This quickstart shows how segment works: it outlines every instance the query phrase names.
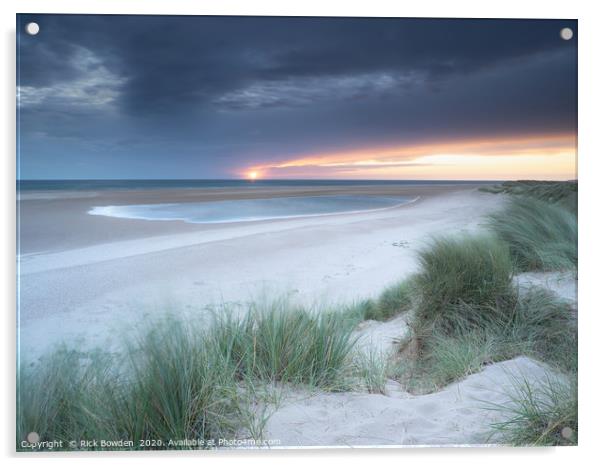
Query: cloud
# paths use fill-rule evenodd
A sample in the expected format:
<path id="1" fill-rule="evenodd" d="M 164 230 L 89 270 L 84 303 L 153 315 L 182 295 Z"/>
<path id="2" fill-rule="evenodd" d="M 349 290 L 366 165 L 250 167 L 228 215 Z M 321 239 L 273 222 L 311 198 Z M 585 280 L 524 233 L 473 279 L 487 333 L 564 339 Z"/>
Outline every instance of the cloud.
<path id="1" fill-rule="evenodd" d="M 133 114 L 171 111 L 196 111 L 201 107 L 221 102 L 227 107 L 253 108 L 289 102 L 294 105 L 307 100 L 307 95 L 292 100 L 286 96 L 291 89 L 299 96 L 302 84 L 329 86 L 339 80 L 343 83 L 369 76 L 418 76 L 434 85 L 449 76 L 473 73 L 506 62 L 548 52 L 573 49 L 573 43 L 559 40 L 560 26 L 573 25 L 571 21 L 404 19 L 231 17 L 42 15 L 38 20 L 43 25 L 39 38 L 23 37 L 22 86 L 40 87 L 38 81 L 61 81 L 61 69 L 67 82 L 82 72 L 77 66 L 65 65 L 65 58 L 77 53 L 79 46 L 93 50 L 114 75 L 128 77 L 119 100 L 123 110 Z"/>
<path id="2" fill-rule="evenodd" d="M 36 177 L 62 170 L 57 176 L 68 176 L 70 166 L 80 153 L 99 158 L 88 166 L 99 166 L 106 160 L 118 161 L 110 168 L 117 176 L 230 177 L 242 167 L 265 164 L 272 165 L 313 154 L 345 152 L 364 147 L 414 147 L 422 141 L 489 138 L 501 135 L 568 133 L 576 131 L 576 40 L 560 41 L 558 33 L 563 26 L 577 30 L 576 21 L 552 20 L 488 20 L 160 16 L 78 15 L 18 15 L 18 62 L 21 152 L 25 167 L 36 166 Z M 39 22 L 42 31 L 36 36 L 26 36 L 22 26 L 29 21 Z M 53 152 L 56 163 L 49 163 L 43 154 Z"/>
<path id="3" fill-rule="evenodd" d="M 311 105 L 316 102 L 333 101 L 350 99 L 382 97 L 391 92 L 395 92 L 401 89 L 406 89 L 413 84 L 420 82 L 420 77 L 414 74 L 397 74 L 383 72 L 339 77 L 310 77 L 294 78 L 254 83 L 240 89 L 225 93 L 212 101 L 219 107 L 225 107 L 231 109 L 255 109 L 263 107 Z"/>
<path id="4" fill-rule="evenodd" d="M 76 47 L 73 54 L 69 57 L 67 63 L 70 67 L 78 72 L 67 79 L 46 85 L 25 85 L 17 87 L 17 102 L 19 106 L 24 107 L 47 105 L 48 106 L 73 106 L 106 107 L 112 105 L 119 99 L 121 88 L 127 80 L 117 75 L 108 69 L 94 52 L 84 47 Z"/>

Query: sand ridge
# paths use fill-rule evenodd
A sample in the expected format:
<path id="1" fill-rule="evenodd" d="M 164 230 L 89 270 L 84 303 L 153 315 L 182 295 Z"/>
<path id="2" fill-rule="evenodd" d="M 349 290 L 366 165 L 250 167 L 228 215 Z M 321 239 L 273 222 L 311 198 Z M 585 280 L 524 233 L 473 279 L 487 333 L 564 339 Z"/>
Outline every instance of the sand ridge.
<path id="1" fill-rule="evenodd" d="M 389 389 L 387 395 L 348 392 L 338 393 L 323 392 L 310 394 L 295 393 L 269 418 L 264 437 L 278 440 L 281 446 L 325 447 L 330 446 L 369 446 L 380 445 L 399 446 L 480 445 L 493 444 L 495 439 L 491 435 L 490 424 L 504 419 L 503 415 L 492 408 L 512 402 L 510 396 L 517 383 L 526 380 L 535 387 L 547 381 L 551 370 L 544 365 L 526 357 L 519 357 L 512 360 L 486 366 L 482 371 L 450 385 L 438 392 L 426 395 L 414 396 L 404 392 L 394 382 L 388 385 Z"/>

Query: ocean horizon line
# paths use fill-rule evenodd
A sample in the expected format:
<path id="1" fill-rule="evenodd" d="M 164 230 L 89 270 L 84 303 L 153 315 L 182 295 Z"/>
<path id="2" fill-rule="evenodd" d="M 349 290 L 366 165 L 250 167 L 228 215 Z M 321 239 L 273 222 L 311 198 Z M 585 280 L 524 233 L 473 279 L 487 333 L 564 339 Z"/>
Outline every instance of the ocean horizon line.
<path id="1" fill-rule="evenodd" d="M 100 181 L 104 182 L 109 181 L 243 181 L 251 183 L 270 181 L 277 181 L 281 182 L 294 181 L 321 181 L 354 182 L 367 181 L 378 182 L 403 182 L 407 181 L 412 182 L 446 181 L 453 182 L 496 182 L 513 181 L 515 180 L 497 179 L 447 179 L 443 178 L 431 179 L 379 179 L 375 178 L 355 179 L 327 178 L 262 178 L 258 179 L 238 178 L 59 178 L 27 178 L 23 179 L 16 179 L 17 182 L 37 182 L 42 181 L 46 182 L 81 181 Z M 526 179 L 522 181 L 543 181 L 536 179 Z"/>
<path id="2" fill-rule="evenodd" d="M 144 189 L 188 189 L 219 188 L 245 188 L 249 189 L 263 187 L 313 187 L 336 186 L 407 186 L 446 185 L 492 184 L 501 182 L 497 180 L 381 180 L 301 179 L 183 179 L 67 179 L 61 180 L 57 179 L 41 180 L 28 179 L 28 180 L 16 180 L 17 191 L 36 191 L 69 190 L 77 191 L 90 190 L 121 190 Z"/>

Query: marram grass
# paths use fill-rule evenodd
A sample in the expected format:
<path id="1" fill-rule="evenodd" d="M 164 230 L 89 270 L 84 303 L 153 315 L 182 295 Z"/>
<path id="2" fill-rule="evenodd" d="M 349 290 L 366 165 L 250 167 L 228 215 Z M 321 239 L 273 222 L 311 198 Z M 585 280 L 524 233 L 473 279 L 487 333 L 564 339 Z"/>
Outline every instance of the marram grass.
<path id="1" fill-rule="evenodd" d="M 502 420 L 492 425 L 491 438 L 498 442 L 518 446 L 543 446 L 578 445 L 578 401 L 576 376 L 561 379 L 550 374 L 541 384 L 534 384 L 525 379 L 521 380 L 515 380 L 513 389 L 509 394 L 510 401 L 501 405 L 493 405 L 488 408 L 498 412 L 502 416 Z"/>
<path id="2" fill-rule="evenodd" d="M 339 388 L 345 371 L 349 370 L 354 343 L 351 324 L 345 315 L 331 313 L 315 315 L 302 309 L 289 308 L 283 301 L 269 307 L 254 310 L 243 320 L 221 319 L 204 330 L 191 323 L 169 318 L 151 324 L 133 341 L 127 342 L 125 354 L 120 356 L 98 352 L 87 354 L 61 347 L 39 362 L 19 368 L 17 382 L 17 449 L 22 449 L 21 444 L 29 432 L 37 432 L 42 440 L 64 440 L 66 449 L 73 449 L 66 443 L 74 440 L 80 449 L 98 449 L 99 445 L 80 445 L 81 440 L 88 439 L 133 441 L 123 449 L 154 449 L 185 448 L 166 442 L 179 439 L 203 439 L 207 441 L 247 434 L 254 438 L 260 436 L 267 415 L 265 410 L 253 411 L 257 396 L 271 382 L 303 383 L 330 389 Z M 139 444 L 144 439 L 161 440 L 161 443 Z"/>
<path id="3" fill-rule="evenodd" d="M 442 331 L 440 327 L 431 328 L 431 332 L 422 334 L 420 352 L 415 360 L 406 362 L 406 367 L 402 377 L 410 390 L 419 393 L 430 392 L 440 389 L 449 383 L 479 371 L 486 364 L 507 360 L 522 355 L 542 361 L 560 373 L 571 374 L 577 372 L 577 323 L 569 304 L 545 289 L 534 287 L 523 293 L 516 293 L 511 299 L 502 301 L 495 306 L 463 305 L 450 308 L 447 328 L 454 328 L 453 333 Z"/>
<path id="4" fill-rule="evenodd" d="M 210 439 L 233 433 L 242 406 L 237 403 L 237 386 L 232 376 L 233 366 L 205 343 L 202 335 L 174 320 L 169 319 L 152 325 L 137 341 L 130 343 L 124 357 L 99 353 L 86 354 L 60 348 L 36 365 L 20 367 L 18 381 L 18 410 L 17 449 L 28 432 L 37 432 L 42 440 L 64 440 L 66 449 L 74 449 L 67 444 L 74 440 L 77 449 L 102 449 L 100 445 L 80 444 L 85 439 L 132 441 L 123 449 L 176 448 L 167 444 L 168 439 Z M 144 444 L 138 443 L 146 439 L 161 443 Z"/>
<path id="5" fill-rule="evenodd" d="M 114 431 L 107 426 L 111 415 L 111 404 L 98 403 L 108 386 L 113 386 L 118 391 L 118 380 L 112 372 L 109 359 L 100 352 L 82 353 L 60 346 L 52 353 L 41 359 L 38 363 L 21 367 L 17 372 L 17 449 L 30 431 L 38 433 L 42 440 L 54 440 L 66 442 L 88 438 L 98 438 L 109 437 Z M 113 402 L 113 397 L 109 396 L 103 399 L 107 403 Z"/>
<path id="6" fill-rule="evenodd" d="M 328 388 L 335 388 L 347 367 L 348 359 L 355 342 L 352 336 L 353 324 L 341 313 L 324 312 L 319 314 L 312 314 L 302 309 L 288 306 L 285 301 L 275 301 L 268 305 L 253 309 L 244 319 L 238 320 L 226 316 L 217 321 L 213 334 L 215 347 L 234 365 L 238 376 L 252 376 L 260 380 L 301 383 Z"/>
<path id="7" fill-rule="evenodd" d="M 454 316 L 458 307 L 468 305 L 493 306 L 512 295 L 512 263 L 507 246 L 495 237 L 487 235 L 472 235 L 474 236 L 434 238 L 428 248 L 421 250 L 419 258 L 420 270 L 415 276 L 413 282 L 416 288 L 417 303 L 414 320 L 414 329 L 418 338 L 426 332 L 426 336 L 435 329 L 451 335 L 457 330 L 456 325 L 458 321 Z"/>
<path id="8" fill-rule="evenodd" d="M 412 294 L 414 287 L 412 277 L 386 287 L 377 298 L 364 300 L 354 305 L 347 309 L 347 313 L 353 315 L 359 320 L 370 320 L 385 321 L 390 319 L 411 309 L 413 302 Z"/>
<path id="9" fill-rule="evenodd" d="M 500 212 L 492 214 L 489 221 L 489 228 L 508 244 L 515 265 L 520 271 L 573 269 L 577 267 L 577 247 L 578 235 L 576 214 L 559 205 L 527 197 L 518 197 L 511 200 L 508 206 Z"/>
<path id="10" fill-rule="evenodd" d="M 577 203 L 578 185 L 576 181 L 548 181 L 526 180 L 508 181 L 497 185 L 484 187 L 480 188 L 481 191 L 488 192 L 495 194 L 500 193 L 508 194 L 533 198 L 551 204 L 559 205 L 576 214 L 577 212 Z"/>
<path id="11" fill-rule="evenodd" d="M 473 236 L 440 238 L 433 240 L 429 247 L 420 252 L 420 268 L 413 279 L 412 295 L 416 305 L 410 325 L 412 330 L 411 353 L 398 372 L 410 390 L 422 393 L 437 390 L 449 383 L 480 370 L 484 364 L 505 360 L 521 355 L 526 355 L 545 362 L 568 374 L 577 370 L 577 338 L 576 319 L 571 306 L 548 290 L 535 287 L 521 291 L 513 282 L 513 265 L 508 246 L 495 236 L 478 235 Z"/>
<path id="12" fill-rule="evenodd" d="M 361 351 L 356 354 L 353 363 L 353 373 L 360 381 L 363 388 L 370 393 L 374 393 L 385 394 L 388 377 L 390 370 L 390 363 L 389 354 L 379 352 L 374 349 L 371 349 L 365 352 Z"/>

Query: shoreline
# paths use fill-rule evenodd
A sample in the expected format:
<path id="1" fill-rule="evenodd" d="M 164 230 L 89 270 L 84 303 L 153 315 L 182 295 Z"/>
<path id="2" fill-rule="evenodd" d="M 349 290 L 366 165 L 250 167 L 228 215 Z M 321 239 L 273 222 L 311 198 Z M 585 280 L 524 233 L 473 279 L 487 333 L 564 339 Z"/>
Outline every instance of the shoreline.
<path id="1" fill-rule="evenodd" d="M 394 195 L 427 198 L 477 188 L 483 184 L 457 185 L 364 186 L 343 187 L 337 186 L 293 187 L 287 188 L 279 187 L 255 189 L 222 188 L 200 189 L 164 189 L 117 191 L 64 191 L 58 197 L 55 191 L 50 198 L 43 197 L 49 192 L 27 192 L 28 197 L 18 196 L 17 210 L 20 222 L 19 251 L 23 254 L 54 252 L 128 239 L 136 239 L 190 232 L 205 231 L 220 228 L 221 224 L 194 224 L 176 220 L 156 222 L 139 219 L 123 219 L 88 215 L 88 211 L 94 207 L 112 205 L 174 203 L 254 199 L 316 195 L 343 195 L 348 194 L 371 195 Z M 253 223 L 267 222 L 271 220 L 260 220 Z"/>
<path id="2" fill-rule="evenodd" d="M 132 240 L 115 241 L 79 248 L 75 248 L 56 251 L 52 250 L 20 254 L 18 257 L 21 262 L 26 264 L 20 273 L 24 275 L 104 261 L 203 244 L 230 240 L 265 233 L 282 232 L 312 224 L 314 220 L 323 220 L 322 224 L 336 224 L 338 220 L 348 224 L 358 219 L 358 215 L 388 213 L 394 216 L 397 210 L 410 207 L 424 200 L 421 195 L 410 201 L 390 207 L 359 211 L 285 217 L 271 219 L 248 221 L 204 223 L 193 223 L 178 219 L 165 220 L 161 219 L 139 219 L 105 216 L 109 221 L 120 220 L 134 220 L 153 224 L 166 222 L 181 224 L 183 229 L 187 225 L 209 228 L 198 232 L 190 233 L 180 232 L 176 234 L 136 238 Z M 376 220 L 383 216 L 372 216 Z"/>
<path id="3" fill-rule="evenodd" d="M 346 215 L 375 212 L 398 208 L 415 202 L 419 200 L 420 196 L 414 198 L 391 206 L 368 209 L 351 210 L 347 211 L 308 214 L 286 215 L 262 218 L 252 218 L 245 220 L 240 219 L 230 220 L 200 221 L 199 222 L 189 221 L 186 217 L 178 218 L 147 217 L 143 216 L 125 215 L 106 213 L 101 213 L 100 209 L 106 209 L 110 212 L 112 208 L 120 206 L 97 206 L 87 212 L 90 215 L 96 215 L 115 218 L 130 219 L 153 221 L 181 221 L 186 223 L 204 225 L 226 225 L 266 221 L 272 221 L 332 216 L 337 215 Z M 315 198 L 321 196 L 310 196 Z M 159 205 L 168 205 L 166 204 L 156 204 Z"/>
<path id="4" fill-rule="evenodd" d="M 24 354 L 34 358 L 59 341 L 83 340 L 86 347 L 115 345 L 115 335 L 128 331 L 147 318 L 175 309 L 193 319 L 204 319 L 216 305 L 243 308 L 250 301 L 263 296 L 288 297 L 302 304 L 310 305 L 318 303 L 343 304 L 372 297 L 387 285 L 413 272 L 416 267 L 416 253 L 432 235 L 477 230 L 483 216 L 504 206 L 504 197 L 482 193 L 474 188 L 463 187 L 432 192 L 413 203 L 385 211 L 221 225 L 208 225 L 116 219 L 81 215 L 82 206 L 94 200 L 88 198 L 75 204 L 68 200 L 65 208 L 71 217 L 81 217 L 72 226 L 80 236 L 86 236 L 92 225 L 104 225 L 105 238 L 97 234 L 92 243 L 75 244 L 69 249 L 22 255 L 20 259 L 20 341 Z M 46 209 L 46 218 L 52 218 L 53 211 Z"/>

